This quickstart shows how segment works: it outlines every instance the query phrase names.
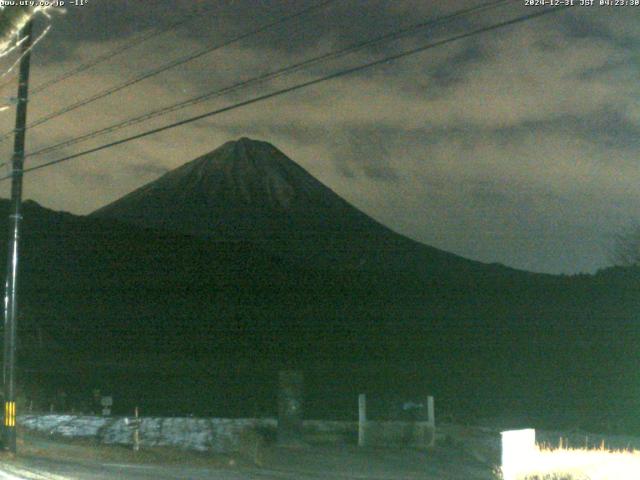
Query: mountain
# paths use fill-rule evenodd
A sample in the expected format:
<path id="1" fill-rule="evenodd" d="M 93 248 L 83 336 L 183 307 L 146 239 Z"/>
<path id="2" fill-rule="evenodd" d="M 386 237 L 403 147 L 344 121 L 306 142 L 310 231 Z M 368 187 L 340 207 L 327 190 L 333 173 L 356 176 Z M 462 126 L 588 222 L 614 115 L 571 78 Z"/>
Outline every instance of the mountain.
<path id="1" fill-rule="evenodd" d="M 370 235 L 372 231 L 388 235 L 387 229 L 350 205 L 270 144 L 242 138 L 237 141 L 228 142 L 212 152 L 189 162 L 93 213 L 93 217 L 109 217 L 136 224 L 225 239 L 245 239 L 258 240 L 284 237 L 294 231 L 308 237 L 334 235 L 346 229 L 349 234 Z"/>
<path id="2" fill-rule="evenodd" d="M 253 242 L 274 253 L 308 263 L 343 268 L 412 270 L 417 269 L 430 273 L 446 270 L 495 269 L 500 267 L 483 265 L 419 243 L 397 234 L 351 205 L 272 145 L 265 142 L 243 138 L 226 143 L 217 149 L 170 172 L 91 214 L 91 218 L 110 218 L 136 225 L 212 238 L 216 240 L 241 240 Z"/>
<path id="3" fill-rule="evenodd" d="M 120 414 L 139 406 L 149 415 L 273 415 L 276 373 L 281 368 L 303 368 L 308 415 L 349 419 L 356 394 L 366 391 L 373 399 L 393 395 L 417 398 L 435 394 L 441 411 L 467 416 L 517 410 L 543 415 L 616 416 L 637 422 L 639 403 L 637 371 L 631 367 L 639 362 L 640 271 L 616 268 L 599 274 L 573 277 L 531 274 L 468 260 L 403 238 L 355 209 L 269 144 L 241 139 L 191 162 L 85 218 L 53 211 L 25 201 L 19 280 L 19 377 L 27 384 L 35 403 L 46 409 L 49 396 L 62 387 L 73 401 L 90 398 L 93 387 L 113 394 Z M 0 231 L 8 229 L 9 202 L 0 200 Z M 0 252 L 7 252 L 6 238 L 0 235 Z"/>

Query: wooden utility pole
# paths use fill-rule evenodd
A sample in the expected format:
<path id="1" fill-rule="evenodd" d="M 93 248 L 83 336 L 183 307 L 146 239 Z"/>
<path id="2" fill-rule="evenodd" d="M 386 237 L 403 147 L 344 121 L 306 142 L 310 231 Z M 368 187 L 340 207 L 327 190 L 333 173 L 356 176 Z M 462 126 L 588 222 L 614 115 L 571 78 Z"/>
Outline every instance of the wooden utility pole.
<path id="1" fill-rule="evenodd" d="M 20 63 L 14 146 L 12 161 L 11 209 L 9 217 L 9 246 L 5 290 L 4 346 L 3 359 L 4 411 L 3 449 L 16 453 L 16 385 L 15 376 L 17 319 L 18 305 L 17 300 L 19 244 L 20 235 L 23 173 L 28 93 L 28 87 L 33 24 L 31 19 L 20 32 Z"/>

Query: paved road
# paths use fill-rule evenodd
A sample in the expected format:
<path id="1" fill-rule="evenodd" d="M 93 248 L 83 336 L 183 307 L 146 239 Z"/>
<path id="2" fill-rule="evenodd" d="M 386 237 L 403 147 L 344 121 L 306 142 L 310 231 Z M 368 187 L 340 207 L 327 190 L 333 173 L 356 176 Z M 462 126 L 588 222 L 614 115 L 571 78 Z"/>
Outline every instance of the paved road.
<path id="1" fill-rule="evenodd" d="M 440 447 L 427 451 L 392 449 L 360 449 L 355 446 L 318 446 L 296 449 L 272 448 L 265 455 L 263 468 L 231 466 L 227 468 L 203 464 L 180 465 L 176 463 L 133 463 L 121 458 L 120 463 L 96 459 L 88 456 L 86 447 L 62 444 L 48 440 L 30 441 L 41 449 L 24 450 L 22 455 L 15 460 L 0 459 L 0 480 L 244 480 L 421 480 L 494 480 L 489 467 L 451 447 Z M 189 462 L 189 456 L 177 457 L 177 461 Z"/>
<path id="2" fill-rule="evenodd" d="M 306 458 L 310 462 L 305 462 L 306 455 L 295 454 L 286 466 L 281 461 L 264 468 L 223 468 L 164 465 L 146 465 L 119 463 L 105 463 L 94 461 L 71 461 L 37 457 L 27 457 L 12 461 L 0 461 L 0 480 L 205 480 L 391 480 L 395 479 L 412 480 L 489 480 L 493 478 L 488 468 L 453 459 L 433 458 L 429 461 L 417 463 L 403 454 L 384 452 L 373 452 L 376 458 L 373 462 L 364 463 L 365 457 L 358 458 L 348 455 L 314 455 L 315 458 Z M 281 452 L 284 458 L 290 459 L 285 452 Z"/>
<path id="3" fill-rule="evenodd" d="M 59 461 L 48 459 L 29 458 L 14 462 L 0 463 L 0 480 L 129 480 L 223 480 L 248 480 L 258 478 L 244 472 L 221 469 L 183 467 L 87 462 L 77 462 Z"/>
<path id="4" fill-rule="evenodd" d="M 361 480 L 365 477 L 346 477 L 309 472 L 298 472 L 263 469 L 221 469 L 182 467 L 150 466 L 127 464 L 77 464 L 47 461 L 20 462 L 22 464 L 0 464 L 0 480 L 121 480 L 125 479 L 138 480 L 274 480 L 322 480 L 332 478 L 348 478 Z"/>

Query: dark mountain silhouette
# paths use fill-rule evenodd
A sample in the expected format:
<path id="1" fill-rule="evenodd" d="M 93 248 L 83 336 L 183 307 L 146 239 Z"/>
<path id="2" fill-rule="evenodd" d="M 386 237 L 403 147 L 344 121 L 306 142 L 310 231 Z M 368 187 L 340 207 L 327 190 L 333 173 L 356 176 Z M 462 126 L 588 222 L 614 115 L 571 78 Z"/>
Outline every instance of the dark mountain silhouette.
<path id="1" fill-rule="evenodd" d="M 444 270 L 501 269 L 496 266 L 489 267 L 419 243 L 395 233 L 348 203 L 269 143 L 243 138 L 223 144 L 219 148 L 172 171 L 93 213 L 92 218 L 111 218 L 138 225 L 223 240 L 241 240 L 253 242 L 280 256 L 292 258 L 311 264 L 318 262 L 326 266 L 345 268 L 415 270 L 431 273 Z"/>
<path id="2" fill-rule="evenodd" d="M 640 338 L 640 273 L 633 269 L 613 269 L 574 277 L 532 274 L 470 261 L 403 238 L 350 206 L 269 145 L 241 139 L 188 164 L 88 217 L 50 211 L 32 202 L 25 202 L 20 269 L 19 375 L 28 391 L 67 389 L 70 400 L 90 398 L 93 387 L 114 393 L 117 411 L 124 412 L 139 404 L 147 414 L 252 415 L 273 414 L 276 371 L 280 368 L 301 368 L 307 373 L 306 396 L 309 415 L 352 419 L 354 397 L 364 391 L 372 395 L 437 396 L 439 412 L 474 415 L 516 410 L 542 416 L 557 413 L 565 418 L 628 418 L 630 426 L 640 405 L 635 368 Z M 0 232 L 7 227 L 8 201 L 0 201 Z M 258 152 L 265 150 L 271 159 L 260 164 Z M 6 252 L 6 239 L 0 236 L 0 252 Z"/>

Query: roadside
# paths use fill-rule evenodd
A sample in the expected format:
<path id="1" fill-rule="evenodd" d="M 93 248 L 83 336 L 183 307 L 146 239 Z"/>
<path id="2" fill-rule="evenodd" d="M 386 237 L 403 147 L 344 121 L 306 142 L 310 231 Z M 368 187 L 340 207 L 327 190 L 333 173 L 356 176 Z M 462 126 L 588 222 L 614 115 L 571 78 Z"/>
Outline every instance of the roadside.
<path id="1" fill-rule="evenodd" d="M 80 439 L 58 436 L 54 437 L 35 432 L 19 429 L 18 436 L 18 450 L 21 458 L 40 458 L 65 461 L 112 462 L 134 464 L 154 464 L 166 465 L 185 464 L 209 467 L 219 467 L 232 466 L 238 462 L 237 456 L 207 453 L 164 447 L 145 448 L 136 452 L 130 447 L 115 444 L 111 445 L 100 444 L 90 439 Z"/>
<path id="2" fill-rule="evenodd" d="M 318 444 L 297 448 L 265 447 L 256 461 L 245 454 L 227 455 L 206 454 L 167 448 L 149 448 L 136 452 L 124 447 L 99 445 L 87 440 L 76 440 L 53 438 L 22 431 L 19 438 L 19 454 L 17 458 L 0 460 L 0 479 L 59 480 L 83 479 L 94 480 L 130 479 L 135 480 L 213 480 L 220 479 L 239 480 L 270 479 L 329 480 L 388 480 L 395 479 L 420 480 L 492 480 L 491 467 L 479 462 L 454 443 L 446 441 L 427 451 L 406 449 L 372 448 L 361 449 L 351 444 Z"/>

